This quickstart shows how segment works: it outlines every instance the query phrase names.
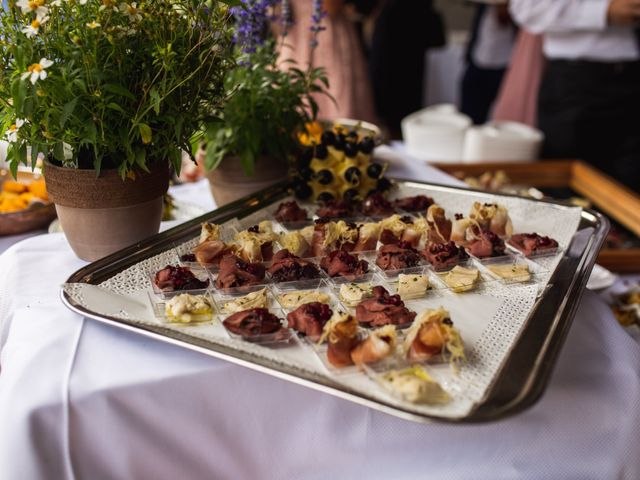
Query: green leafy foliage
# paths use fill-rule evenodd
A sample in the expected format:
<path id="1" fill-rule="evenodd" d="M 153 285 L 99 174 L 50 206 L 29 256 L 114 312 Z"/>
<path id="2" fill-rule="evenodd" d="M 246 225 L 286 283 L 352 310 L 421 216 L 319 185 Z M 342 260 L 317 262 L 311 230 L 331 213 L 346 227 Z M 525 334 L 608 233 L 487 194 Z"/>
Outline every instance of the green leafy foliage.
<path id="1" fill-rule="evenodd" d="M 277 51 L 273 39 L 257 48 L 256 52 L 244 56 L 239 54 L 240 62 L 227 73 L 224 83 L 226 99 L 218 119 L 209 123 L 203 136 L 206 141 L 206 168 L 213 171 L 225 157 L 238 157 L 246 175 L 253 175 L 256 158 L 263 154 L 275 158 L 287 159 L 298 145 L 295 133 L 304 131 L 307 123 L 315 120 L 318 108 L 312 94 L 327 94 L 326 89 L 328 82 L 323 69 L 309 67 L 305 71 L 290 65 L 277 65 Z"/>
<path id="2" fill-rule="evenodd" d="M 152 162 L 170 162 L 179 170 L 181 148 L 191 152 L 191 137 L 211 122 L 226 94 L 224 80 L 227 72 L 234 64 L 228 5 L 234 5 L 234 0 L 153 0 L 141 1 L 89 0 L 83 5 L 77 0 L 64 0 L 59 2 L 32 2 L 34 10 L 25 12 L 14 2 L 0 12 L 0 119 L 2 131 L 11 143 L 7 154 L 13 171 L 26 159 L 27 146 L 36 155 L 40 152 L 66 166 L 98 169 L 108 167 L 117 168 L 123 178 L 138 169 L 147 170 Z"/>

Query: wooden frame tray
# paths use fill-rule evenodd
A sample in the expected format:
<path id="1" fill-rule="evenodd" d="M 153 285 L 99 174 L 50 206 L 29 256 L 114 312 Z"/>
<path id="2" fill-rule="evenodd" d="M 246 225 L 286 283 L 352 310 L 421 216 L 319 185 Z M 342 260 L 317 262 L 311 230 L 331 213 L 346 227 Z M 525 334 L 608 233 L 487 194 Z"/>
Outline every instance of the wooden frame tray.
<path id="1" fill-rule="evenodd" d="M 640 237 L 640 196 L 597 169 L 579 160 L 554 160 L 523 164 L 495 162 L 476 164 L 435 164 L 437 168 L 451 174 L 460 172 L 467 176 L 479 176 L 486 172 L 504 171 L 514 184 L 523 185 L 540 188 L 569 188 L 587 199 L 598 209 L 639 237 Z M 600 252 L 597 262 L 607 269 L 621 273 L 640 273 L 640 248 L 619 249 L 603 248 Z"/>

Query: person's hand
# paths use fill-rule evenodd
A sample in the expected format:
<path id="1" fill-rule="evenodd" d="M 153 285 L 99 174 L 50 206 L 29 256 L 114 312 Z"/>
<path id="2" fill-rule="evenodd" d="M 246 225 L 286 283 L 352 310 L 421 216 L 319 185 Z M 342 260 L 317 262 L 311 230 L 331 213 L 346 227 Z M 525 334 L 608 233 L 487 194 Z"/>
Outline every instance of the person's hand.
<path id="1" fill-rule="evenodd" d="M 640 0 L 611 0 L 608 7 L 607 16 L 609 24 L 616 25 L 636 25 L 640 23 Z"/>

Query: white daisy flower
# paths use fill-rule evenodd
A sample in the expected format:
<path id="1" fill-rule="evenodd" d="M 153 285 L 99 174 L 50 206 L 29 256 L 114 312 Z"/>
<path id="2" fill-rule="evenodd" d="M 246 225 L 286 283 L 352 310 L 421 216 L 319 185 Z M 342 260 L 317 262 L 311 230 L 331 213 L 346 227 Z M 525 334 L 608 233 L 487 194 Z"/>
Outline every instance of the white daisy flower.
<path id="1" fill-rule="evenodd" d="M 15 123 L 9 127 L 5 133 L 5 137 L 6 141 L 11 142 L 15 142 L 17 139 L 17 135 L 20 128 L 25 122 L 25 120 L 21 119 L 16 119 Z"/>
<path id="2" fill-rule="evenodd" d="M 136 22 L 142 20 L 142 16 L 137 6 L 137 2 L 133 2 L 129 4 L 123 2 L 119 5 L 119 9 L 123 14 L 127 16 L 130 22 Z"/>
<path id="3" fill-rule="evenodd" d="M 39 63 L 35 63 L 29 66 L 27 72 L 23 73 L 21 77 L 23 80 L 29 78 L 32 84 L 35 84 L 39 80 L 43 80 L 47 78 L 47 74 L 46 69 L 52 65 L 54 65 L 52 61 L 45 58 L 42 58 Z"/>
<path id="4" fill-rule="evenodd" d="M 118 11 L 117 0 L 101 0 L 102 4 L 99 8 L 100 12 L 106 9 L 108 9 L 112 10 L 116 12 Z"/>
<path id="5" fill-rule="evenodd" d="M 48 9 L 45 5 L 45 0 L 17 0 L 16 5 L 21 9 L 23 14 L 35 12 L 38 17 L 43 17 L 48 15 Z"/>
<path id="6" fill-rule="evenodd" d="M 31 38 L 37 35 L 39 32 L 41 25 L 45 23 L 50 17 L 46 16 L 41 18 L 37 18 L 28 25 L 22 29 L 22 32 L 25 33 L 28 38 Z"/>

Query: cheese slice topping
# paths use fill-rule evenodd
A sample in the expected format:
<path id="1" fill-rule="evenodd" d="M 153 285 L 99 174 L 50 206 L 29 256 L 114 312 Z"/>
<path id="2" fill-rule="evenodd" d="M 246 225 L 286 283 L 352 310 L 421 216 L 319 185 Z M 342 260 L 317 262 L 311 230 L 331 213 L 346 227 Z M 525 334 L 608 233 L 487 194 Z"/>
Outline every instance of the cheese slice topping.
<path id="1" fill-rule="evenodd" d="M 296 291 L 279 295 L 278 299 L 281 305 L 285 308 L 296 308 L 304 304 L 315 302 L 325 303 L 329 303 L 330 299 L 329 295 L 323 292 L 313 290 L 311 291 Z"/>
<path id="2" fill-rule="evenodd" d="M 398 277 L 398 294 L 404 299 L 409 299 L 418 298 L 424 296 L 429 286 L 429 281 L 427 275 L 417 274 L 400 274 Z"/>
<path id="3" fill-rule="evenodd" d="M 450 398 L 446 391 L 421 367 L 416 366 L 403 370 L 393 370 L 385 374 L 381 377 L 381 381 L 390 389 L 411 403 L 426 404 L 443 404 L 448 402 Z"/>
<path id="4" fill-rule="evenodd" d="M 513 263 L 515 264 L 499 265 L 488 265 L 487 268 L 493 273 L 503 279 L 516 282 L 525 282 L 530 280 L 531 276 L 528 265 L 523 263 L 521 264 Z"/>
<path id="5" fill-rule="evenodd" d="M 359 284 L 355 283 L 347 283 L 341 285 L 339 293 L 341 300 L 348 306 L 355 306 L 363 300 L 363 299 L 372 295 L 372 287 L 370 283 L 363 283 Z"/>
<path id="6" fill-rule="evenodd" d="M 444 281 L 454 292 L 458 293 L 472 290 L 476 285 L 480 278 L 479 270 L 472 268 L 468 268 L 457 266 L 455 266 L 451 271 L 441 275 Z"/>
<path id="7" fill-rule="evenodd" d="M 229 302 L 224 303 L 223 309 L 227 312 L 234 313 L 254 308 L 269 308 L 266 288 L 258 291 L 253 292 Z"/>

